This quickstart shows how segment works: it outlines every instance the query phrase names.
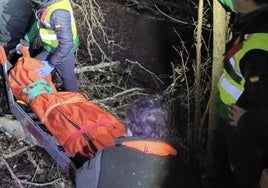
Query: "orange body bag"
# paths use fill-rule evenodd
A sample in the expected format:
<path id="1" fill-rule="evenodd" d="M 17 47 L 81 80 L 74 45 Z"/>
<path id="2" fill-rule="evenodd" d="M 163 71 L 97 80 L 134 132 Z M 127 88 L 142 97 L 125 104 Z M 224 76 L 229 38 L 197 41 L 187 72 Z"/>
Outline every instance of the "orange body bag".
<path id="1" fill-rule="evenodd" d="M 17 62 L 13 68 L 9 71 L 8 82 L 13 94 L 17 100 L 21 100 L 27 103 L 30 101 L 30 97 L 26 92 L 25 94 L 25 89 L 29 90 L 31 86 L 28 84 L 32 84 L 34 82 L 41 80 L 45 80 L 46 83 L 50 85 L 51 93 L 57 92 L 55 86 L 52 82 L 52 78 L 50 74 L 44 78 L 41 78 L 36 72 L 36 70 L 42 67 L 42 63 L 36 59 L 28 57 L 21 57 Z"/>
<path id="2" fill-rule="evenodd" d="M 124 135 L 125 131 L 124 125 L 115 117 L 111 113 L 106 112 L 96 105 L 87 100 L 82 94 L 75 92 L 57 92 L 56 88 L 52 81 L 51 74 L 44 78 L 41 78 L 35 71 L 42 66 L 42 63 L 36 59 L 29 57 L 29 53 L 26 51 L 13 68 L 9 72 L 8 79 L 8 83 L 12 91 L 15 98 L 23 101 L 29 105 L 31 109 L 46 127 L 52 135 L 71 157 L 73 157 L 78 154 L 90 158 L 94 157 L 97 150 L 103 149 L 115 145 L 114 139 Z M 34 88 L 38 88 L 33 95 L 31 91 Z M 46 88 L 50 88 L 48 93 Z"/>
<path id="3" fill-rule="evenodd" d="M 113 146 L 115 145 L 114 139 L 124 135 L 125 131 L 124 126 L 119 120 L 109 113 L 106 112 L 96 105 L 88 101 L 82 94 L 73 92 L 58 92 L 53 94 L 43 94 L 33 99 L 30 105 L 32 110 L 56 139 L 63 147 L 70 156 L 73 157 L 77 154 L 90 158 L 95 156 L 95 154 L 98 150 Z"/>

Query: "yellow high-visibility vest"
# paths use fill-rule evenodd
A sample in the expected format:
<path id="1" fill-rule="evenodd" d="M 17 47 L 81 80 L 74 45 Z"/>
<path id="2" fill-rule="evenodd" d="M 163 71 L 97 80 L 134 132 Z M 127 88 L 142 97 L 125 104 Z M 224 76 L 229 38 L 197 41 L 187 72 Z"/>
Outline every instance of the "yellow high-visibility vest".
<path id="1" fill-rule="evenodd" d="M 51 28 L 50 27 L 50 18 L 52 13 L 56 10 L 67 10 L 71 15 L 71 22 L 73 43 L 74 43 L 73 47 L 71 51 L 75 51 L 78 46 L 79 40 L 77 33 L 77 30 L 74 17 L 73 15 L 73 11 L 70 3 L 69 0 L 62 0 L 58 2 L 51 5 L 47 7 L 45 14 L 44 18 L 41 19 L 43 20 L 39 20 L 39 28 L 39 32 L 43 46 L 46 51 L 51 52 L 55 50 L 59 44 L 57 38 L 55 31 Z M 42 22 L 42 24 L 46 26 L 46 27 L 41 26 L 41 24 L 40 22 Z"/>
<path id="2" fill-rule="evenodd" d="M 244 89 L 245 80 L 241 73 L 240 68 L 240 61 L 247 52 L 253 49 L 257 49 L 264 50 L 268 52 L 268 33 L 253 33 L 255 34 L 246 35 L 244 36 L 244 40 L 242 43 L 242 48 L 239 50 L 228 60 L 232 68 L 236 74 L 237 75 L 241 77 L 241 81 L 239 82 L 235 81 L 231 75 L 225 69 L 224 71 L 220 78 L 218 85 L 220 97 L 223 103 L 227 105 L 230 105 L 236 103 L 236 102 L 241 95 L 243 93 Z"/>

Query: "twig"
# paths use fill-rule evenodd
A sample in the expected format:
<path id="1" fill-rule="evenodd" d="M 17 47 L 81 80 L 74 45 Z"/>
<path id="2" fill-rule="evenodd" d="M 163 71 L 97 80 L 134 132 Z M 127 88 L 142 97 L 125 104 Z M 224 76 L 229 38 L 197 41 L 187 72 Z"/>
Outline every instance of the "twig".
<path id="1" fill-rule="evenodd" d="M 26 151 L 31 147 L 27 146 L 23 146 L 25 147 L 21 148 L 14 152 L 8 154 L 4 154 L 3 157 L 4 159 L 8 159 L 20 154 L 20 153 L 24 153 L 22 152 Z"/>
<path id="2" fill-rule="evenodd" d="M 157 10 L 158 11 L 165 16 L 175 22 L 182 24 L 189 25 L 193 25 L 186 22 L 176 19 L 168 15 L 161 10 L 159 8 L 157 5 L 154 5 Z"/>
<path id="3" fill-rule="evenodd" d="M 157 80 L 161 83 L 164 84 L 164 82 L 154 73 L 147 69 L 139 63 L 137 62 L 136 62 L 126 59 L 127 62 L 138 65 L 141 69 L 150 74 L 152 78 Z"/>
<path id="4" fill-rule="evenodd" d="M 80 67 L 75 68 L 75 73 L 77 74 L 86 72 L 93 71 L 93 72 L 98 70 L 99 72 L 102 69 L 113 66 L 114 65 L 118 64 L 118 62 L 109 62 L 107 63 L 101 63 L 94 65 L 90 66 L 86 66 Z"/>
<path id="5" fill-rule="evenodd" d="M 35 171 L 32 177 L 31 176 L 31 180 L 32 182 L 35 178 L 39 169 L 40 169 L 39 166 L 39 164 L 36 164 L 35 168 L 36 166 Z"/>
<path id="6" fill-rule="evenodd" d="M 45 187 L 43 186 L 53 185 L 63 179 L 61 178 L 59 178 L 50 182 L 43 183 L 39 183 L 29 182 L 25 180 L 20 180 L 20 181 L 22 184 L 31 185 L 39 187 Z"/>
<path id="7" fill-rule="evenodd" d="M 107 43 L 108 41 L 108 37 L 106 33 L 105 28 L 102 23 L 104 19 L 102 13 L 100 9 L 100 7 L 95 0 L 85 1 L 87 0 L 81 0 L 83 1 L 78 1 L 81 5 L 75 4 L 77 3 L 72 2 L 73 6 L 77 7 L 80 11 L 82 14 L 84 19 L 81 24 L 84 28 L 87 28 L 87 36 L 81 37 L 86 39 L 87 49 L 88 54 L 90 57 L 91 61 L 93 61 L 93 57 L 92 46 L 94 46 L 95 45 L 101 54 L 104 62 L 105 59 L 108 60 L 107 56 L 105 52 L 100 45 L 95 36 L 99 33 L 103 36 L 103 40 Z M 81 31 L 82 36 L 83 35 L 83 31 Z"/>
<path id="8" fill-rule="evenodd" d="M 113 96 L 98 100 L 95 100 L 92 102 L 101 103 L 113 100 L 118 100 L 118 97 L 125 95 L 129 95 L 129 93 L 136 92 L 138 91 L 139 92 L 145 91 L 143 89 L 139 88 L 132 88 L 127 90 L 126 90 L 122 92 L 118 93 Z"/>
<path id="9" fill-rule="evenodd" d="M 21 184 L 21 180 L 18 179 L 16 175 L 15 175 L 13 171 L 5 159 L 1 156 L 0 159 L 4 164 L 8 170 L 11 175 L 11 176 L 17 183 L 19 187 L 23 188 L 25 187 Z"/>
<path id="10" fill-rule="evenodd" d="M 5 158 L 1 156 L 0 159 L 4 164 L 8 170 L 11 175 L 11 176 L 16 182 L 20 188 L 24 188 L 23 184 L 31 185 L 35 186 L 42 187 L 55 184 L 56 183 L 63 179 L 61 178 L 59 178 L 50 182 L 43 183 L 39 183 L 29 182 L 26 180 L 22 180 L 18 179 L 16 175 L 15 175 L 13 171 L 6 160 L 5 159 Z"/>

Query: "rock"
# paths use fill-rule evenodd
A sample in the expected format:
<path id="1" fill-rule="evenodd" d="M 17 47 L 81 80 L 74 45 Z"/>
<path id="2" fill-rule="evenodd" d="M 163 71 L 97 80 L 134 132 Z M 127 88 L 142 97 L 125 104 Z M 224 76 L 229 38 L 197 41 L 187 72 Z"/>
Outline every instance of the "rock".
<path id="1" fill-rule="evenodd" d="M 32 145 L 38 145 L 38 144 L 35 138 L 29 133 L 27 133 L 25 134 L 23 127 L 20 123 L 20 122 L 15 119 L 13 115 L 5 115 L 1 117 L 0 118 L 0 131 L 10 135 L 14 137 L 19 141 L 24 141 L 29 144 Z"/>

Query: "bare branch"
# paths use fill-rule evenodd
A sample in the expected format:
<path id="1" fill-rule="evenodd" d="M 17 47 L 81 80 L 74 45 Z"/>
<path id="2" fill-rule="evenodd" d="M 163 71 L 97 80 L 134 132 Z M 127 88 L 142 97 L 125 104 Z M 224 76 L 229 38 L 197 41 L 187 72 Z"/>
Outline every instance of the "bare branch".
<path id="1" fill-rule="evenodd" d="M 149 73 L 154 80 L 157 80 L 156 82 L 157 84 L 157 81 L 158 81 L 163 84 L 164 84 L 164 83 L 156 74 L 151 71 L 147 69 L 139 63 L 137 62 L 136 62 L 126 59 L 126 61 L 135 65 L 136 65 L 146 72 Z"/>
<path id="2" fill-rule="evenodd" d="M 155 6 L 155 7 L 157 10 L 158 11 L 166 17 L 173 21 L 174 22 L 181 24 L 190 25 L 189 23 L 179 20 L 170 16 L 165 13 L 156 5 Z"/>
<path id="3" fill-rule="evenodd" d="M 5 159 L 11 158 L 16 156 L 17 155 L 18 155 L 24 152 L 25 151 L 26 151 L 31 147 L 27 146 L 23 146 L 25 147 L 21 148 L 14 152 L 8 154 L 4 154 L 3 157 Z"/>
<path id="4" fill-rule="evenodd" d="M 3 157 L 0 157 L 0 159 L 4 164 L 8 170 L 11 175 L 11 176 L 16 182 L 20 188 L 24 188 L 24 187 L 21 182 L 14 173 L 12 169 L 7 162 Z"/>
<path id="5" fill-rule="evenodd" d="M 103 69 L 108 68 L 114 65 L 116 65 L 120 62 L 113 62 L 103 63 L 103 62 L 95 65 L 87 66 L 79 67 L 75 68 L 75 72 L 76 74 L 88 72 L 93 71 L 91 72 L 100 71 Z"/>

